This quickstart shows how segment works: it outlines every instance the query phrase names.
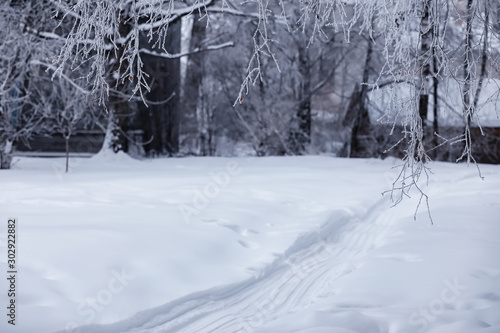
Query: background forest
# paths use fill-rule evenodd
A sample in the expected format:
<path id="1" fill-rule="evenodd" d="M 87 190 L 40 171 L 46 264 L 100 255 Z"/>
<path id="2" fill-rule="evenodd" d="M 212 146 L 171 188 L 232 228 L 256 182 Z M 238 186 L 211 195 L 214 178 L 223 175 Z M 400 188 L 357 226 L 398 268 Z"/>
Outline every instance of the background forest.
<path id="1" fill-rule="evenodd" d="M 16 151 L 47 153 L 95 153 L 103 147 L 144 157 L 200 155 L 214 156 L 326 154 L 345 157 L 382 157 L 393 155 L 420 163 L 430 159 L 450 161 L 461 160 L 495 163 L 500 162 L 500 135 L 497 106 L 500 90 L 500 2 L 493 0 L 442 0 L 365 2 L 349 1 L 305 2 L 299 1 L 270 2 L 194 1 L 120 1 L 116 2 L 11 0 L 0 3 L 0 159 L 2 168 L 9 168 Z"/>

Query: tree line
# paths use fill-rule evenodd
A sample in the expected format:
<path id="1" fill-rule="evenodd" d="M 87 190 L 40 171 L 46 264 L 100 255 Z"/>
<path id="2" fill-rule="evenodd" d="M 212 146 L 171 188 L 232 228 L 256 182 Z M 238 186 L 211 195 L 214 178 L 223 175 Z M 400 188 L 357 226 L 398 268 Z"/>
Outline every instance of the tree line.
<path id="1" fill-rule="evenodd" d="M 500 65 L 500 4 L 494 0 L 275 1 L 255 0 L 241 4 L 226 0 L 185 1 L 165 0 L 70 0 L 10 0 L 0 4 L 0 83 L 0 167 L 9 169 L 16 144 L 35 135 L 58 134 L 68 143 L 74 133 L 83 128 L 98 128 L 107 133 L 111 150 L 128 152 L 130 145 L 139 145 L 145 156 L 212 155 L 237 154 L 239 150 L 256 155 L 291 155 L 324 152 L 333 152 L 345 156 L 376 156 L 382 141 L 394 132 L 396 146 L 403 152 L 402 179 L 418 177 L 429 160 L 438 158 L 436 147 L 453 144 L 461 147 L 458 158 L 473 162 L 473 127 L 486 103 L 498 100 L 500 89 L 484 89 L 498 84 Z M 440 122 L 455 117 L 462 132 L 450 137 L 441 131 Z M 376 119 L 388 124 L 378 134 Z M 128 134 L 138 129 L 142 136 L 139 141 Z"/>

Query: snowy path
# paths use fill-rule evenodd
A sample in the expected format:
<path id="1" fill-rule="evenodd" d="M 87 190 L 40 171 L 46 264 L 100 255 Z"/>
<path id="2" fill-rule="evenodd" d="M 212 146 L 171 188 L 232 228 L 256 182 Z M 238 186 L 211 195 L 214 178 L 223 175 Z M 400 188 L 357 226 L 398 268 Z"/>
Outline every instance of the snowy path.
<path id="1" fill-rule="evenodd" d="M 81 332 L 204 332 L 251 332 L 265 323 L 284 314 L 307 308 L 319 298 L 327 296 L 336 280 L 354 271 L 361 263 L 366 254 L 376 246 L 383 243 L 389 227 L 380 222 L 383 218 L 382 209 L 384 200 L 378 200 L 365 215 L 361 217 L 343 210 L 335 211 L 324 225 L 314 231 L 301 236 L 285 253 L 262 271 L 260 275 L 242 282 L 188 295 L 163 306 L 143 312 L 128 320 L 110 325 L 93 325 L 81 328 Z"/>

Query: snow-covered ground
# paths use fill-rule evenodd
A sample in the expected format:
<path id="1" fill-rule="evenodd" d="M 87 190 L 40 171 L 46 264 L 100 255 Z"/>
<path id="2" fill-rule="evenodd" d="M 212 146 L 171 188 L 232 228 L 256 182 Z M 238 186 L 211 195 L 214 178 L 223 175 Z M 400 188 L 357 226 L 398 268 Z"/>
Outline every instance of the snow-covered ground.
<path id="1" fill-rule="evenodd" d="M 426 210 L 421 208 L 414 222 L 413 217 L 418 195 L 393 208 L 387 195 L 380 194 L 389 187 L 396 174 L 397 160 L 340 159 L 327 157 L 219 158 L 175 158 L 138 161 L 120 155 L 70 161 L 74 167 L 68 175 L 61 172 L 64 159 L 20 158 L 11 170 L 0 171 L 0 268 L 7 275 L 6 231 L 8 217 L 18 217 L 18 270 L 16 327 L 7 324 L 7 279 L 1 278 L 0 289 L 3 311 L 0 332 L 298 332 L 305 333 L 390 332 L 500 332 L 500 166 L 481 165 L 484 181 L 479 178 L 475 167 L 440 163 L 431 164 L 433 174 L 426 188 L 435 225 L 430 224 Z"/>

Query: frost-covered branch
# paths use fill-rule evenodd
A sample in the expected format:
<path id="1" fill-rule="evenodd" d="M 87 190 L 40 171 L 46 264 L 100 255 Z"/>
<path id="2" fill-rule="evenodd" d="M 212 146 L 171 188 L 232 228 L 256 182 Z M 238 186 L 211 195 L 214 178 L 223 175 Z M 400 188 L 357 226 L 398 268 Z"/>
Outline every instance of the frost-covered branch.
<path id="1" fill-rule="evenodd" d="M 138 51 L 141 53 L 150 55 L 163 58 L 172 59 L 179 58 L 199 53 L 210 51 L 218 50 L 234 46 L 234 42 L 230 41 L 232 42 L 228 42 L 216 45 L 211 45 L 204 48 L 197 48 L 191 51 L 172 54 L 173 53 L 160 52 L 152 51 L 146 48 L 142 48 Z"/>
<path id="2" fill-rule="evenodd" d="M 92 93 L 79 85 L 72 79 L 65 74 L 60 72 L 59 77 L 60 77 L 65 80 L 71 85 L 75 88 L 81 93 L 85 95 L 89 95 Z M 55 72 L 58 69 L 54 65 L 46 63 L 42 61 L 38 60 L 31 60 L 29 63 L 32 65 L 36 65 L 45 67 Z"/>
<path id="3" fill-rule="evenodd" d="M 71 68 L 75 68 L 82 62 L 87 60 L 90 64 L 90 71 L 87 76 L 91 91 L 97 94 L 100 105 L 104 104 L 109 93 L 110 83 L 108 76 L 109 70 L 113 63 L 119 62 L 119 76 L 115 84 L 126 80 L 134 82 L 133 92 L 143 97 L 144 92 L 150 89 L 147 80 L 148 74 L 144 72 L 140 43 L 141 36 L 144 32 L 154 48 L 159 48 L 162 53 L 168 53 L 165 48 L 165 41 L 169 25 L 181 17 L 196 11 L 202 11 L 212 4 L 212 0 L 196 1 L 192 4 L 188 5 L 172 0 L 167 1 L 155 0 L 148 1 L 106 0 L 96 2 L 85 0 L 75 0 L 72 5 L 66 6 L 59 2 L 52 1 L 61 10 L 65 10 L 65 17 L 78 13 L 78 18 L 75 22 L 56 61 L 57 69 L 56 74 L 63 73 L 63 69 L 66 63 L 70 64 Z"/>

